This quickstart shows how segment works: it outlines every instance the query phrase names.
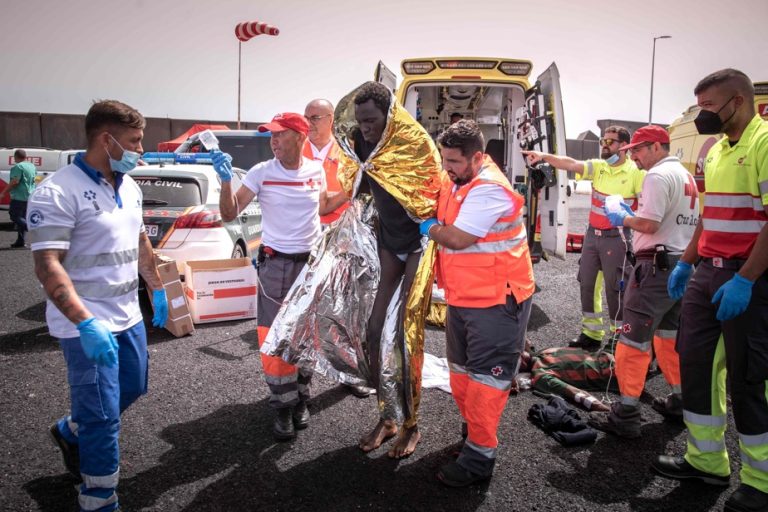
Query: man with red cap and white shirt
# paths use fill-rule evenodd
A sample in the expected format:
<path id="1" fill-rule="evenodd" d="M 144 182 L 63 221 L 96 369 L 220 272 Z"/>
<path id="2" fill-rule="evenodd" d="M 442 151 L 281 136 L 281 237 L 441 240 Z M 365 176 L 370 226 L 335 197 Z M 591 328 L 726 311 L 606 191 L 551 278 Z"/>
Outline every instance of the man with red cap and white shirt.
<path id="1" fill-rule="evenodd" d="M 629 151 L 638 168 L 647 170 L 636 215 L 626 203 L 621 202 L 617 210 L 606 207 L 606 215 L 613 226 L 630 228 L 635 231 L 634 244 L 636 261 L 623 300 L 624 312 L 622 329 L 615 352 L 616 371 L 621 397 L 620 401 L 612 404 L 610 412 L 591 413 L 589 422 L 593 427 L 623 437 L 632 438 L 640 436 L 641 417 L 639 403 L 653 349 L 664 377 L 672 388 L 672 393 L 664 398 L 655 398 L 652 407 L 666 417 L 682 421 L 682 401 L 679 359 L 675 347 L 681 307 L 680 300 L 669 297 L 667 286 L 669 275 L 693 236 L 699 217 L 698 194 L 695 181 L 676 157 L 669 155 L 670 139 L 666 130 L 658 126 L 648 125 L 637 130 L 628 145 L 621 147 L 620 151 Z"/>
<path id="2" fill-rule="evenodd" d="M 270 145 L 275 157 L 252 167 L 243 179 L 243 185 L 236 192 L 231 188 L 232 169 L 230 155 L 216 151 L 211 154 L 214 168 L 221 178 L 220 213 L 225 222 L 233 220 L 254 198 L 258 198 L 262 213 L 262 244 L 259 249 L 258 262 L 259 283 L 257 301 L 258 316 L 257 327 L 259 342 L 263 343 L 274 319 L 290 287 L 306 263 L 313 245 L 320 236 L 320 216 L 332 212 L 347 200 L 345 194 L 327 194 L 325 175 L 322 164 L 302 156 L 302 151 L 309 129 L 307 119 L 299 113 L 282 113 L 275 116 L 272 121 L 257 128 L 261 132 L 271 131 Z M 263 369 L 271 394 L 269 404 L 278 412 L 272 431 L 277 441 L 295 438 L 295 430 L 305 428 L 310 420 L 307 405 L 311 373 L 284 362 L 280 358 L 262 354 Z"/>

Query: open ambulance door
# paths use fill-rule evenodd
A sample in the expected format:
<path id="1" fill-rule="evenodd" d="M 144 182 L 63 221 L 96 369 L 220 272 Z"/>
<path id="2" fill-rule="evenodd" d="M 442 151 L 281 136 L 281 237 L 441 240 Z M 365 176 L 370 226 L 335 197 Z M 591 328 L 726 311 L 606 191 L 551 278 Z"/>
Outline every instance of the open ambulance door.
<path id="1" fill-rule="evenodd" d="M 384 84 L 386 86 L 394 93 L 397 85 L 397 79 L 395 74 L 381 61 L 379 61 L 376 68 L 374 76 L 374 81 Z"/>
<path id="2" fill-rule="evenodd" d="M 538 241 L 546 254 L 565 259 L 568 222 L 568 180 L 566 171 L 556 169 L 542 162 L 534 168 L 528 167 L 528 222 L 527 227 L 529 234 L 535 233 L 532 256 L 536 256 Z M 538 77 L 534 86 L 526 92 L 525 105 L 518 110 L 516 117 L 517 138 L 522 149 L 532 150 L 561 155 L 566 155 L 566 143 L 563 108 L 557 66 L 553 63 Z"/>

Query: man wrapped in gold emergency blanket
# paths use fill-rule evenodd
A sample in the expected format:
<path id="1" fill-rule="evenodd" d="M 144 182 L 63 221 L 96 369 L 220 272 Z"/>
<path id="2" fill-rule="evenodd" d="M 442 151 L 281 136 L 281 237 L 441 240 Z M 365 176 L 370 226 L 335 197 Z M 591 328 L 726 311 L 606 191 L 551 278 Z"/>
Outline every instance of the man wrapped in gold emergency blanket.
<path id="1" fill-rule="evenodd" d="M 396 291 L 388 305 L 383 328 L 373 350 L 369 322 L 381 277 L 379 217 L 368 195 L 358 194 L 364 180 L 373 181 L 400 204 L 417 228 L 420 220 L 435 217 L 442 176 L 439 154 L 431 138 L 389 92 L 383 132 L 367 158 L 360 158 L 361 130 L 355 116 L 360 90 L 371 87 L 369 82 L 351 92 L 339 102 L 334 115 L 334 133 L 341 149 L 337 178 L 353 203 L 323 235 L 302 275 L 295 282 L 280 310 L 261 349 L 262 353 L 278 356 L 292 364 L 309 369 L 343 383 L 377 388 L 380 416 L 415 427 L 420 396 L 424 338 L 424 322 L 432 290 L 435 249 L 432 242 L 417 249 L 418 268 L 409 291 Z"/>

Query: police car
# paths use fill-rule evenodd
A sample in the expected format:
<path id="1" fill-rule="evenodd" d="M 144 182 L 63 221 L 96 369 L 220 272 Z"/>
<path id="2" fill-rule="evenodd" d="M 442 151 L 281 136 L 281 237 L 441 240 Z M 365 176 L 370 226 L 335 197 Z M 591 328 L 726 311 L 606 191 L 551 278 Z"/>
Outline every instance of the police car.
<path id="1" fill-rule="evenodd" d="M 146 230 L 153 247 L 160 254 L 175 260 L 182 276 L 187 261 L 238 258 L 255 254 L 261 239 L 261 211 L 258 203 L 254 200 L 232 222 L 223 222 L 218 207 L 221 188 L 220 179 L 212 167 L 209 154 L 205 153 L 186 154 L 176 153 L 145 153 L 141 159 L 149 165 L 139 166 L 129 173 L 143 191 L 143 218 Z M 237 190 L 245 173 L 240 168 L 233 168 L 232 188 Z"/>

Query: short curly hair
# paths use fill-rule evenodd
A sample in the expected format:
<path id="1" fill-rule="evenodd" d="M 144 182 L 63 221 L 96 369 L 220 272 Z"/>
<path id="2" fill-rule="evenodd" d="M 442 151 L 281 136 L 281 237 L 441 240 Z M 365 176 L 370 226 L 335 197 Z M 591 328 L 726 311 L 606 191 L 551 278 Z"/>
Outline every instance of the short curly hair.
<path id="1" fill-rule="evenodd" d="M 473 120 L 461 119 L 448 127 L 441 133 L 437 140 L 438 144 L 444 148 L 459 149 L 464 157 L 469 158 L 477 152 L 482 152 L 485 145 L 484 137 L 477 123 Z"/>
<path id="2" fill-rule="evenodd" d="M 373 101 L 375 106 L 386 116 L 388 113 L 390 107 L 391 97 L 391 92 L 386 86 L 378 82 L 369 81 L 360 86 L 354 100 L 355 105 L 359 105 L 371 100 Z"/>

